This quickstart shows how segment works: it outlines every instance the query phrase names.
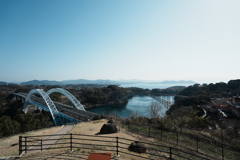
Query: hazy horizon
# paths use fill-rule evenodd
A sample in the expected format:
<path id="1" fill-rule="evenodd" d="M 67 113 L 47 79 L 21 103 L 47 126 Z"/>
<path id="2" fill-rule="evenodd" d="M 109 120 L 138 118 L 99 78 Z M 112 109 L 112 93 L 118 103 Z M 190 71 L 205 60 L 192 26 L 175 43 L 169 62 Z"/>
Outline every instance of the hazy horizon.
<path id="1" fill-rule="evenodd" d="M 142 0 L 125 0 L 117 1 L 107 0 L 103 1 L 93 0 L 86 1 L 44 0 L 27 0 L 23 1 L 9 0 L 0 0 L 0 81 L 10 82 L 15 81 L 23 82 L 33 80 L 53 80 L 60 81 L 64 80 L 87 79 L 91 80 L 102 79 L 116 80 L 121 79 L 134 79 L 159 81 L 170 80 L 191 80 L 201 84 L 206 83 L 228 82 L 233 79 L 238 79 L 240 75 L 237 71 L 240 57 L 240 8 L 240 0 L 204 0 L 198 1 L 186 0 L 178 1 L 152 0 L 148 1 Z"/>
<path id="2" fill-rule="evenodd" d="M 146 83 L 157 82 L 172 81 L 192 81 L 200 84 L 207 83 L 207 84 L 214 83 L 224 82 L 226 83 L 231 80 L 236 80 L 234 79 L 230 79 L 226 81 L 221 81 L 211 82 L 213 81 L 207 82 L 202 82 L 191 80 L 181 80 L 183 79 L 177 80 L 151 80 L 141 79 L 143 80 L 139 79 L 114 79 L 116 80 L 112 79 L 87 79 L 81 78 L 79 79 L 73 79 L 57 80 L 52 80 L 44 79 L 38 80 L 40 79 L 34 79 L 23 81 L 1 81 L 0 79 L 0 82 L 15 83 L 21 83 L 35 80 L 42 81 L 46 80 L 49 81 L 56 81 L 60 82 L 64 81 L 79 80 L 81 79 L 94 81 L 99 80 L 103 80 L 118 81 L 127 82 L 127 83 L 139 81 L 141 83 Z"/>

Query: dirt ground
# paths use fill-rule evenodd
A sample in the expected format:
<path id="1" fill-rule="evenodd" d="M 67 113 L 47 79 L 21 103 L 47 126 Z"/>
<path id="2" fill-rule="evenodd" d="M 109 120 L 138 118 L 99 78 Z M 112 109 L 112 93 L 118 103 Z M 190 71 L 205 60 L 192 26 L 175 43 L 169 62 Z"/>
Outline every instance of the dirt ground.
<path id="1" fill-rule="evenodd" d="M 19 153 L 19 148 L 18 144 L 19 140 L 19 136 L 25 136 L 42 135 L 47 135 L 52 133 L 59 129 L 62 126 L 57 126 L 55 127 L 48 128 L 46 129 L 42 129 L 25 133 L 23 134 L 18 134 L 13 136 L 2 138 L 0 140 L 0 158 L 3 157 L 13 156 L 17 156 Z"/>
<path id="2" fill-rule="evenodd" d="M 131 133 L 130 133 L 119 127 L 117 128 L 120 130 L 118 133 L 108 134 L 98 134 L 101 128 L 108 120 L 96 120 L 98 121 L 93 121 L 80 123 L 75 126 L 69 133 L 75 134 L 92 135 L 92 137 L 88 137 L 85 139 L 98 140 L 103 140 L 100 142 L 85 140 L 74 140 L 74 143 L 79 143 L 76 147 L 75 145 L 72 152 L 70 149 L 49 149 L 41 152 L 31 153 L 24 154 L 20 159 L 25 159 L 29 160 L 42 159 L 52 160 L 63 159 L 81 159 L 86 160 L 90 153 L 112 153 L 112 159 L 119 160 L 141 160 L 146 158 L 144 158 L 128 155 L 131 154 L 148 158 L 150 157 L 144 153 L 141 154 L 133 152 L 128 151 L 127 149 L 131 142 L 136 141 L 145 141 L 150 142 L 154 139 L 144 139 L 144 137 Z M 124 148 L 119 148 L 119 150 L 129 154 L 121 153 L 120 151 L 119 156 L 116 156 L 116 148 L 115 143 L 107 142 L 108 141 L 116 141 L 116 137 L 119 137 L 132 140 L 132 141 L 125 140 L 121 140 L 122 144 L 118 145 Z M 60 140 L 56 143 L 62 142 L 60 143 L 66 143 L 69 147 L 69 135 L 65 135 L 67 136 L 62 138 L 64 140 Z M 91 145 L 92 149 L 82 149 L 87 146 L 81 143 L 86 143 Z M 110 147 L 100 147 L 95 144 L 108 145 L 114 145 Z M 64 147 L 64 144 L 60 144 L 53 147 Z M 112 151 L 102 151 L 102 149 L 109 150 L 114 150 Z M 160 157 L 156 159 L 164 159 Z M 110 137 L 112 138 L 105 138 Z M 101 150 L 94 150 L 99 149 Z"/>

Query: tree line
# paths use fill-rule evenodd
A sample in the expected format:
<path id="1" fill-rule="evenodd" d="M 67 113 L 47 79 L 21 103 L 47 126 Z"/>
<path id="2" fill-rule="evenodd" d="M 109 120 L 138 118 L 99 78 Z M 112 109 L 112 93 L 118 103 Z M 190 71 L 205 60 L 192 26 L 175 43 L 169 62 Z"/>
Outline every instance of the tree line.
<path id="1" fill-rule="evenodd" d="M 197 109 L 197 105 L 202 105 L 207 104 L 211 102 L 211 98 L 230 97 L 240 94 L 240 79 L 236 80 L 231 80 L 227 83 L 221 82 L 214 84 L 212 83 L 199 85 L 201 84 L 195 84 L 187 87 L 181 91 L 179 93 L 175 98 L 175 102 L 166 113 L 170 115 L 174 110 L 175 110 L 181 107 L 188 106 L 192 106 L 196 109 Z"/>
<path id="2" fill-rule="evenodd" d="M 81 101 L 84 105 L 86 103 L 95 104 L 101 104 L 116 103 L 120 100 L 125 96 L 128 94 L 128 89 L 120 87 L 113 85 L 108 85 L 110 86 L 100 88 L 96 88 L 92 89 L 93 88 L 82 89 L 81 92 Z"/>
<path id="3" fill-rule="evenodd" d="M 236 95 L 240 93 L 240 79 L 236 80 L 231 80 L 227 83 L 221 82 L 215 84 L 211 83 L 209 84 L 205 84 L 199 85 L 201 84 L 195 84 L 184 89 L 180 92 L 179 91 L 179 95 L 188 96 L 198 96 L 202 95 L 203 96 L 207 96 L 211 98 L 225 96 L 229 96 Z"/>
<path id="4" fill-rule="evenodd" d="M 0 137 L 3 137 L 12 135 L 25 132 L 34 130 L 42 128 L 47 128 L 45 127 L 53 126 L 52 118 L 48 112 L 42 111 L 42 113 L 29 113 L 25 114 L 21 113 L 22 114 L 15 114 L 17 115 L 13 117 L 6 115 L 4 115 L 0 117 Z"/>

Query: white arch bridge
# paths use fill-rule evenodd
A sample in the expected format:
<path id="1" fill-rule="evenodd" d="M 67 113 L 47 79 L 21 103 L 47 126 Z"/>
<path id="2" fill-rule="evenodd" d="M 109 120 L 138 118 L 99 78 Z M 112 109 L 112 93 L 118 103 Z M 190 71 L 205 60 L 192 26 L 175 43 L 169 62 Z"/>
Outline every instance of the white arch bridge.
<path id="1" fill-rule="evenodd" d="M 28 94 L 26 93 L 13 93 L 14 97 L 18 99 L 24 100 L 24 103 L 23 112 L 27 113 L 29 109 L 30 103 L 41 110 L 49 111 L 51 114 L 53 121 L 55 125 L 63 125 L 67 123 L 75 123 L 79 122 L 92 120 L 97 114 L 90 112 L 86 111 L 79 101 L 69 92 L 66 90 L 62 88 L 53 88 L 45 92 L 44 90 L 40 89 L 32 89 Z M 52 100 L 49 95 L 53 93 L 59 93 L 64 95 L 65 96 L 72 102 L 73 106 L 71 106 L 57 102 L 53 101 Z M 34 95 L 39 95 L 37 96 Z"/>

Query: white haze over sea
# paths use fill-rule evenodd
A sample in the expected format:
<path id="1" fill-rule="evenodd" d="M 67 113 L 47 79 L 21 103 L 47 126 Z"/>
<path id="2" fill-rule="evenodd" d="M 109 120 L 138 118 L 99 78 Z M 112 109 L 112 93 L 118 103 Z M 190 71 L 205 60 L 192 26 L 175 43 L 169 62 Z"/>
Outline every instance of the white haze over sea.
<path id="1" fill-rule="evenodd" d="M 185 86 L 187 87 L 194 84 L 156 84 L 144 83 L 140 83 L 138 84 L 121 84 L 120 87 L 128 88 L 131 87 L 136 87 L 146 89 L 163 89 L 174 86 Z"/>

